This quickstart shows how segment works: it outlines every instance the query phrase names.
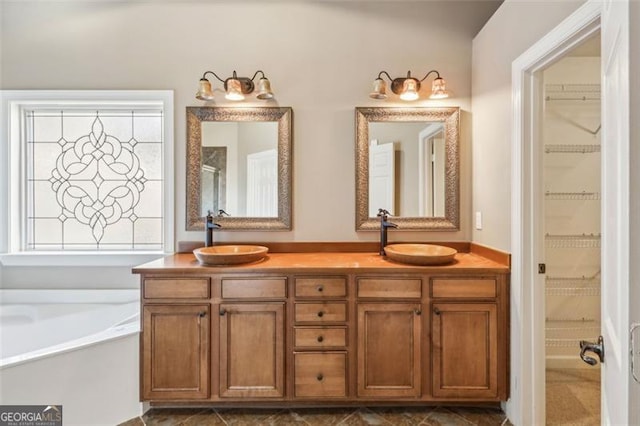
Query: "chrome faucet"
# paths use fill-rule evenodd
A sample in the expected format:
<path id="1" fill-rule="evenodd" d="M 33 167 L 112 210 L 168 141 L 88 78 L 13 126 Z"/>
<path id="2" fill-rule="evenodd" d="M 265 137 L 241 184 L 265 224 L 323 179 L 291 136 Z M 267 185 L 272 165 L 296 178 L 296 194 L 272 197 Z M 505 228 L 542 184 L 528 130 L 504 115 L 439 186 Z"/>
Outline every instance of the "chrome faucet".
<path id="1" fill-rule="evenodd" d="M 387 210 L 380 208 L 377 215 L 380 219 L 380 249 L 379 253 L 381 256 L 385 256 L 385 252 L 384 249 L 387 244 L 387 232 L 388 228 L 395 228 L 399 227 L 394 223 L 388 222 L 388 217 L 390 214 Z"/>
<path id="2" fill-rule="evenodd" d="M 205 247 L 209 247 L 213 245 L 213 230 L 223 227 L 219 224 L 213 222 L 214 218 L 212 211 L 209 210 L 206 217 L 205 226 Z"/>

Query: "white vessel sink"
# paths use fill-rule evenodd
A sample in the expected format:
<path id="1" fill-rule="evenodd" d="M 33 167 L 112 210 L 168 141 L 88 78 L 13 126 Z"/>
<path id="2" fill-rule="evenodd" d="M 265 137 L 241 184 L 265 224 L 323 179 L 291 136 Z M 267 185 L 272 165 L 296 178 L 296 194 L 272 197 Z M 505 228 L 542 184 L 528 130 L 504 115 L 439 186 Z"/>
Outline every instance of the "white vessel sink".
<path id="1" fill-rule="evenodd" d="M 392 260 L 402 263 L 417 265 L 437 265 L 449 263 L 453 261 L 457 250 L 449 247 L 436 245 L 424 244 L 394 244 L 388 245 L 384 248 L 387 257 Z"/>
<path id="2" fill-rule="evenodd" d="M 193 253 L 201 264 L 208 265 L 230 265 L 254 262 L 262 259 L 267 255 L 268 247 L 253 245 L 221 245 L 219 246 L 202 247 L 194 250 Z"/>

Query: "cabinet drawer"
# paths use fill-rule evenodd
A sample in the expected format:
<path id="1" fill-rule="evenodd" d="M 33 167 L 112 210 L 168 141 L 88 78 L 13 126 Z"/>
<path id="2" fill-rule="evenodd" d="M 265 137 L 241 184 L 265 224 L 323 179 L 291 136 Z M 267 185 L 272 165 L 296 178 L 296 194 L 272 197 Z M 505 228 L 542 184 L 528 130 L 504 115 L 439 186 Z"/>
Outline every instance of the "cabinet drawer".
<path id="1" fill-rule="evenodd" d="M 274 298 L 278 299 L 286 297 L 286 278 L 244 278 L 240 279 L 222 279 L 222 298 L 242 299 L 247 298 Z"/>
<path id="2" fill-rule="evenodd" d="M 332 347 L 346 347 L 346 328 L 324 327 L 316 327 L 312 328 L 296 328 L 294 331 L 294 346 L 299 347 L 327 348 Z"/>
<path id="3" fill-rule="evenodd" d="M 346 297 L 346 279 L 341 277 L 331 277 L 317 278 L 310 277 L 306 278 L 295 278 L 295 296 L 301 298 L 312 297 L 316 298 L 329 297 Z"/>
<path id="4" fill-rule="evenodd" d="M 421 298 L 421 279 L 400 279 L 378 278 L 362 278 L 358 280 L 357 296 L 361 298 Z"/>
<path id="5" fill-rule="evenodd" d="M 296 397 L 346 397 L 346 353 L 294 353 L 294 391 Z"/>
<path id="6" fill-rule="evenodd" d="M 432 281 L 432 298 L 495 298 L 497 295 L 496 280 L 491 278 L 471 278 L 467 279 L 455 278 L 434 278 Z"/>
<path id="7" fill-rule="evenodd" d="M 345 322 L 347 313 L 346 304 L 347 303 L 337 302 L 325 303 L 295 303 L 295 322 L 310 322 L 314 323 L 335 322 Z"/>
<path id="8" fill-rule="evenodd" d="M 146 278 L 143 284 L 143 297 L 147 299 L 162 298 L 177 298 L 175 299 L 190 298 L 207 299 L 210 297 L 209 278 L 203 278 L 181 279 L 175 278 Z"/>

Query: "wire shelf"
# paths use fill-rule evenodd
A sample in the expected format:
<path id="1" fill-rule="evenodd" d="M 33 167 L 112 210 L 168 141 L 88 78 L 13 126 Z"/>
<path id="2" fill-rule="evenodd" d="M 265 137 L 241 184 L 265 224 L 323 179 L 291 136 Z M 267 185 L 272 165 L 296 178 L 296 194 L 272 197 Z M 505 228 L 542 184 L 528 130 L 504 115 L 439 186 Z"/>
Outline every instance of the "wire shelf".
<path id="1" fill-rule="evenodd" d="M 552 288 L 547 288 L 545 291 L 546 295 L 551 296 L 600 296 L 600 288 L 594 287 L 556 287 Z"/>
<path id="2" fill-rule="evenodd" d="M 594 144 L 546 144 L 545 147 L 545 153 L 565 153 L 569 154 L 580 153 L 594 153 L 602 151 L 600 145 Z"/>
<path id="3" fill-rule="evenodd" d="M 577 100 L 581 101 L 592 100 L 601 100 L 601 89 L 599 84 L 547 84 L 545 87 L 545 100 L 549 101 L 560 100 Z"/>
<path id="4" fill-rule="evenodd" d="M 561 277 L 547 276 L 545 280 L 547 287 L 596 287 L 600 285 L 600 271 L 597 271 L 594 275 L 590 276 L 570 277 Z"/>
<path id="5" fill-rule="evenodd" d="M 568 235 L 560 235 L 546 234 L 545 237 L 546 247 L 551 248 L 600 248 L 600 234 L 590 234 Z"/>
<path id="6" fill-rule="evenodd" d="M 574 347 L 579 346 L 579 342 L 582 340 L 596 340 L 594 336 L 585 336 L 581 338 L 561 339 L 549 338 L 545 339 L 545 347 Z"/>
<path id="7" fill-rule="evenodd" d="M 545 92 L 549 94 L 562 93 L 569 93 L 590 94 L 594 93 L 601 94 L 601 87 L 599 83 L 591 84 L 577 84 L 573 83 L 571 84 L 545 84 Z"/>
<path id="8" fill-rule="evenodd" d="M 580 192 L 553 192 L 547 191 L 545 194 L 545 198 L 548 200 L 600 200 L 600 192 L 588 192 L 584 191 Z"/>

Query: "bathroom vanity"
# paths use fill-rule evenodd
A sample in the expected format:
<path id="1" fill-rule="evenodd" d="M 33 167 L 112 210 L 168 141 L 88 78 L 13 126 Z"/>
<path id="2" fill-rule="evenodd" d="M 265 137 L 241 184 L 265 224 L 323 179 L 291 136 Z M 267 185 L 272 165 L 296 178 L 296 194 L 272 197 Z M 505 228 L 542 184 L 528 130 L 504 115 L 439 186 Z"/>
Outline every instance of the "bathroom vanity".
<path id="1" fill-rule="evenodd" d="M 437 266 L 413 266 L 393 262 L 356 244 L 306 244 L 299 245 L 295 252 L 282 252 L 274 246 L 264 260 L 246 265 L 210 267 L 200 265 L 192 253 L 180 253 L 136 267 L 133 272 L 141 275 L 142 328 L 140 357 L 141 373 L 141 399 L 159 404 L 172 403 L 251 405 L 344 405 L 375 402 L 390 403 L 498 402 L 508 399 L 509 355 L 509 256 L 471 243 L 451 243 L 458 251 L 452 264 Z"/>

